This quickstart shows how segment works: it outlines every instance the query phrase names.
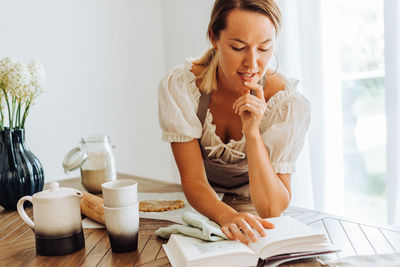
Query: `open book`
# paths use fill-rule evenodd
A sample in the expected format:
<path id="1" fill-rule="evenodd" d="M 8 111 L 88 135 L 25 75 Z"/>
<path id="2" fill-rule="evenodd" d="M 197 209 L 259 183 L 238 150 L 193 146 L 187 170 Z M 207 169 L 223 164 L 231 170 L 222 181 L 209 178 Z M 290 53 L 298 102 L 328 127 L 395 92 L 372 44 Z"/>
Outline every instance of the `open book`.
<path id="1" fill-rule="evenodd" d="M 264 266 L 274 266 L 286 261 L 328 253 L 336 252 L 325 234 L 318 231 L 288 216 L 284 216 L 267 219 L 275 225 L 275 229 L 266 229 L 267 234 L 266 237 L 261 237 L 255 242 L 250 242 L 248 246 L 238 241 L 225 240 L 216 242 L 208 242 L 199 239 L 178 234 L 171 235 L 169 241 L 163 247 L 172 266 L 177 267 L 208 266 L 206 267 L 221 266 L 256 266 L 260 258 L 266 261 Z"/>

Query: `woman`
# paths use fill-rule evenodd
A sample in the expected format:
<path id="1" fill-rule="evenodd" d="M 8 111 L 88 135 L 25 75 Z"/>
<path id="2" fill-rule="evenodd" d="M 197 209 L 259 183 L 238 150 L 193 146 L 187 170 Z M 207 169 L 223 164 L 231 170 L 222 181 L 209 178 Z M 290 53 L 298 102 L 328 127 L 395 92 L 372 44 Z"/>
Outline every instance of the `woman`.
<path id="1" fill-rule="evenodd" d="M 164 140 L 170 142 L 174 157 L 180 173 L 183 190 L 190 204 L 199 212 L 218 223 L 228 238 L 246 243 L 257 240 L 258 235 L 265 236 L 265 229 L 274 226 L 263 218 L 279 216 L 289 205 L 291 196 L 290 180 L 291 173 L 295 171 L 295 161 L 301 150 L 310 119 L 310 110 L 309 103 L 295 88 L 298 81 L 287 79 L 282 75 L 268 68 L 273 52 L 281 21 L 280 12 L 274 0 L 215 0 L 207 33 L 212 46 L 199 60 L 189 60 L 182 66 L 178 66 L 162 79 L 159 89 L 159 118 Z M 216 191 L 248 193 L 259 216 L 238 212 L 218 199 Z"/>

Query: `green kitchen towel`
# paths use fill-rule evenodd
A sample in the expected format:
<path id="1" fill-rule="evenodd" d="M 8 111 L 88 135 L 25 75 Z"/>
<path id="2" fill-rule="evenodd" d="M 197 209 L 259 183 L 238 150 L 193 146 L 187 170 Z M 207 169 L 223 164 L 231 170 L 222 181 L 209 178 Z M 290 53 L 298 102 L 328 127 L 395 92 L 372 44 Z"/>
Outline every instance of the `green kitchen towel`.
<path id="1" fill-rule="evenodd" d="M 222 231 L 219 225 L 205 217 L 199 214 L 191 212 L 185 212 L 182 216 L 182 220 L 187 224 L 181 225 L 182 224 L 177 224 L 166 227 L 162 227 L 155 231 L 156 235 L 163 238 L 168 239 L 171 234 L 176 234 L 178 233 L 208 241 L 218 241 L 228 239 Z"/>

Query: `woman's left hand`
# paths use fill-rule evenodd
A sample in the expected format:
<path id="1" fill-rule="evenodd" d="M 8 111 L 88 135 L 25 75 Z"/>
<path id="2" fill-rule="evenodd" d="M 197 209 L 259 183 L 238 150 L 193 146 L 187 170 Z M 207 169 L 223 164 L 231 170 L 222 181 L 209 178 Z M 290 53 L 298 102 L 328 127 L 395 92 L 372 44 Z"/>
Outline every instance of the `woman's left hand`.
<path id="1" fill-rule="evenodd" d="M 265 101 L 263 88 L 261 85 L 247 82 L 243 84 L 249 88 L 243 92 L 243 95 L 236 100 L 233 105 L 233 108 L 236 114 L 237 114 L 241 117 L 242 127 L 245 136 L 252 135 L 259 133 L 259 127 L 265 111 L 267 107 L 267 105 Z M 255 96 L 250 94 L 250 92 L 252 89 L 256 92 Z"/>

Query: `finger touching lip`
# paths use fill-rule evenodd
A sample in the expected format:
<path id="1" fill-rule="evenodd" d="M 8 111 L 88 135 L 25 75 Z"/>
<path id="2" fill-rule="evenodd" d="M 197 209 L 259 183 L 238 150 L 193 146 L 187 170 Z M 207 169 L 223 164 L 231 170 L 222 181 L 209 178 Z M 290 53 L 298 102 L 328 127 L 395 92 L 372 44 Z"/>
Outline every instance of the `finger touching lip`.
<path id="1" fill-rule="evenodd" d="M 249 88 L 249 89 L 248 93 L 252 95 L 262 99 L 264 98 L 264 94 L 262 86 L 258 85 L 260 84 L 255 84 L 247 82 L 244 82 L 244 85 Z"/>

